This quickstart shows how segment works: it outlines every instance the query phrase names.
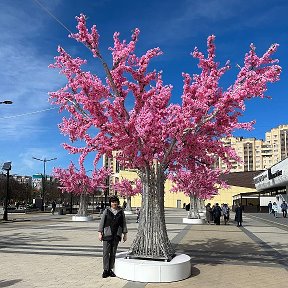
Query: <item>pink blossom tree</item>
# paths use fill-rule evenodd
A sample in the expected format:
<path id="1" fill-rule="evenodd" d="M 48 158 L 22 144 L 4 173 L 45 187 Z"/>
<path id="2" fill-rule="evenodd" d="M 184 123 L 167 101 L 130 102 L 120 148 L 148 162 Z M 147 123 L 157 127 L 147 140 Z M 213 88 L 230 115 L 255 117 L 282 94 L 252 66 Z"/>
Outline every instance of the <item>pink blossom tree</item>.
<path id="1" fill-rule="evenodd" d="M 281 69 L 272 57 L 278 45 L 274 43 L 263 56 L 258 56 L 253 45 L 245 56 L 243 65 L 240 69 L 235 81 L 226 90 L 220 87 L 219 80 L 230 67 L 228 62 L 222 68 L 215 60 L 215 36 L 209 36 L 207 42 L 207 52 L 206 56 L 195 48 L 192 56 L 198 60 L 200 73 L 192 76 L 183 72 L 184 83 L 181 104 L 170 103 L 173 85 L 164 85 L 161 73 L 151 69 L 149 65 L 152 59 L 162 54 L 160 48 L 149 49 L 143 56 L 136 56 L 135 49 L 140 31 L 135 29 L 129 42 L 121 41 L 119 32 L 114 34 L 114 45 L 110 50 L 112 54 L 112 63 L 109 67 L 99 48 L 99 35 L 95 25 L 88 31 L 85 15 L 80 15 L 77 26 L 78 32 L 69 36 L 85 45 L 102 65 L 106 76 L 102 78 L 82 68 L 86 61 L 79 58 L 72 58 L 62 47 L 58 48 L 59 56 L 55 57 L 55 62 L 51 67 L 58 68 L 67 79 L 66 85 L 58 91 L 50 93 L 50 99 L 53 104 L 60 106 L 60 111 L 67 110 L 70 114 L 70 118 L 64 118 L 60 127 L 62 133 L 68 135 L 72 142 L 84 141 L 82 147 L 66 143 L 63 147 L 72 154 L 80 153 L 80 163 L 84 162 L 85 157 L 92 152 L 96 152 L 95 163 L 99 161 L 104 153 L 112 157 L 112 151 L 119 151 L 117 158 L 121 165 L 138 169 L 142 185 L 142 207 L 141 220 L 137 234 L 129 251 L 131 257 L 159 259 L 171 259 L 175 251 L 168 238 L 164 215 L 164 183 L 170 173 L 180 173 L 184 169 L 194 171 L 195 164 L 200 163 L 208 167 L 212 165 L 216 156 L 221 157 L 228 165 L 230 157 L 236 157 L 235 151 L 224 146 L 220 139 L 231 135 L 235 129 L 251 129 L 254 122 L 240 123 L 238 119 L 245 109 L 244 101 L 256 97 L 263 98 L 268 83 L 278 81 Z M 127 101 L 134 96 L 134 106 Z"/>
<path id="2" fill-rule="evenodd" d="M 200 219 L 201 200 L 209 199 L 218 194 L 218 190 L 221 188 L 227 188 L 227 184 L 218 177 L 224 173 L 217 169 L 210 169 L 204 165 L 197 165 L 194 170 L 181 170 L 176 173 L 169 175 L 169 179 L 173 182 L 173 185 L 171 191 L 177 193 L 181 190 L 185 195 L 189 196 L 190 202 L 190 208 L 188 214 L 188 218 L 193 218 Z"/>
<path id="3" fill-rule="evenodd" d="M 132 181 L 128 181 L 130 180 L 123 178 L 125 179 L 121 179 L 121 181 L 114 184 L 114 188 L 118 191 L 121 196 L 126 198 L 127 200 L 127 206 L 126 210 L 129 211 L 131 211 L 132 210 L 131 205 L 131 197 L 141 194 L 142 190 L 142 184 L 140 179 L 135 179 Z"/>
<path id="4" fill-rule="evenodd" d="M 77 214 L 79 216 L 87 216 L 88 208 L 87 196 L 94 193 L 96 189 L 105 188 L 105 181 L 107 177 L 111 171 L 104 168 L 97 170 L 93 171 L 92 178 L 87 175 L 84 167 L 79 171 L 72 162 L 67 169 L 58 168 L 54 168 L 53 174 L 58 180 L 60 184 L 60 189 L 64 192 L 71 193 L 75 195 L 80 196 L 79 208 Z"/>

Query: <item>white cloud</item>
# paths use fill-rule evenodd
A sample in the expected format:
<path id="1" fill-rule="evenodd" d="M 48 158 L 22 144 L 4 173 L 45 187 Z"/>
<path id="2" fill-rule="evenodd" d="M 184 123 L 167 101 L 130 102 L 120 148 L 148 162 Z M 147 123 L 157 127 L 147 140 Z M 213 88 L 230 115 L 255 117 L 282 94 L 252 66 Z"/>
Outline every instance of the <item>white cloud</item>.
<path id="1" fill-rule="evenodd" d="M 35 114 L 31 117 L 14 118 L 9 121 L 5 120 L 1 120 L 1 117 L 4 117 L 27 113 L 51 107 L 48 101 L 48 91 L 52 90 L 56 86 L 60 87 L 62 80 L 57 73 L 47 67 L 52 59 L 44 53 L 39 54 L 39 48 L 41 45 L 39 38 L 42 32 L 43 26 L 43 19 L 35 12 L 32 18 L 28 16 L 27 9 L 35 8 L 35 3 L 25 9 L 20 9 L 16 7 L 18 1 L 9 1 L 8 4 L 0 3 L 0 16 L 4 24 L 0 26 L 0 32 L 2 40 L 0 51 L 0 61 L 1 65 L 0 72 L 0 100 L 12 100 L 13 104 L 9 108 L 3 105 L 1 107 L 0 114 L 0 127 L 6 129 L 1 129 L 1 133 L 2 137 L 12 137 L 16 139 L 23 137 L 29 137 L 30 134 L 40 131 L 43 124 L 42 120 L 45 114 Z M 52 1 L 52 5 L 57 5 L 58 1 Z"/>

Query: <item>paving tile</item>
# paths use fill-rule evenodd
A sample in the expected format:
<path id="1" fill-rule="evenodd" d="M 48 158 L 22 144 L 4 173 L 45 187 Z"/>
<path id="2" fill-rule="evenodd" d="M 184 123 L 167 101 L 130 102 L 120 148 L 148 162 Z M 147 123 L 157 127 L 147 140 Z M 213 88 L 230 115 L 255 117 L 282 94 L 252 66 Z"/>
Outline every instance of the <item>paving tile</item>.
<path id="1" fill-rule="evenodd" d="M 288 276 L 287 268 L 281 258 L 281 252 L 286 257 L 288 238 L 287 229 L 264 224 L 259 219 L 245 218 L 246 228 L 240 229 L 233 224 L 216 226 L 212 225 L 198 225 L 188 226 L 182 223 L 182 217 L 186 216 L 186 212 L 181 209 L 169 209 L 167 224 L 168 234 L 173 243 L 177 243 L 177 251 L 187 254 L 191 257 L 192 269 L 191 277 L 182 281 L 170 283 L 136 283 L 117 278 L 102 279 L 102 244 L 97 237 L 97 232 L 99 217 L 94 221 L 88 222 L 72 222 L 69 215 L 51 217 L 47 214 L 27 215 L 16 216 L 21 220 L 30 220 L 5 223 L 0 223 L 0 287 L 27 288 L 49 287 L 53 288 L 96 287 L 134 288 L 175 287 L 188 287 L 207 288 L 213 285 L 237 288 L 267 288 L 272 286 L 286 287 Z M 133 215 L 128 220 L 129 237 L 127 242 L 119 245 L 118 251 L 124 251 L 128 249 L 132 242 L 136 232 L 137 225 Z"/>

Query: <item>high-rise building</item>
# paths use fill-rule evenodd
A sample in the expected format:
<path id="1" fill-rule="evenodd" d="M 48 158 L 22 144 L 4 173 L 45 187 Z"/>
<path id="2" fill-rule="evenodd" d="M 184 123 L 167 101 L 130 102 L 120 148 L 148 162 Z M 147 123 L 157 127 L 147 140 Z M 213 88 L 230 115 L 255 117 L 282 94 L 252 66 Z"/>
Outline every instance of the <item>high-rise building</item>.
<path id="1" fill-rule="evenodd" d="M 234 149 L 241 160 L 240 163 L 230 159 L 232 168 L 230 174 L 226 175 L 224 180 L 230 179 L 229 177 L 233 178 L 234 183 L 227 181 L 231 188 L 227 189 L 219 189 L 219 195 L 208 201 L 223 203 L 227 203 L 231 206 L 233 201 L 232 196 L 237 195 L 240 193 L 248 193 L 257 191 L 255 190 L 252 175 L 258 171 L 265 170 L 271 167 L 271 166 L 288 157 L 288 125 L 281 125 L 265 133 L 265 140 L 261 140 L 254 138 L 232 137 L 222 139 L 225 145 Z M 130 180 L 132 182 L 138 177 L 136 169 L 126 169 L 120 166 L 118 161 L 116 159 L 117 152 L 112 152 L 113 157 L 111 158 L 104 155 L 103 160 L 103 167 L 111 168 L 112 173 L 107 182 L 109 188 L 106 195 L 117 194 L 117 191 L 113 190 L 113 183 L 120 181 L 122 178 Z M 189 203 L 189 197 L 180 192 L 181 193 L 169 193 L 173 183 L 169 179 L 165 183 L 165 207 L 174 207 L 181 208 L 184 203 Z M 139 195 L 132 198 L 132 207 L 141 207 L 141 198 Z M 215 162 L 215 166 L 223 170 L 227 168 L 224 162 L 220 158 Z M 245 176 L 250 181 L 248 186 L 245 180 Z M 239 173 L 232 173 L 234 172 L 241 172 Z"/>
<path id="2" fill-rule="evenodd" d="M 276 128 L 274 128 L 269 131 L 265 133 L 265 137 L 266 143 L 270 145 L 271 149 L 272 155 L 271 154 L 273 164 L 275 164 L 284 159 L 287 158 L 288 154 L 288 125 L 281 125 Z"/>
<path id="3" fill-rule="evenodd" d="M 231 137 L 222 139 L 226 146 L 234 148 L 237 154 L 240 158 L 242 162 L 237 162 L 231 159 L 232 168 L 231 172 L 251 171 L 264 170 L 269 168 L 273 165 L 284 159 L 288 157 L 288 125 L 281 125 L 265 133 L 265 140 L 259 140 L 255 138 Z M 223 170 L 227 168 L 224 162 L 219 158 L 215 166 Z"/>

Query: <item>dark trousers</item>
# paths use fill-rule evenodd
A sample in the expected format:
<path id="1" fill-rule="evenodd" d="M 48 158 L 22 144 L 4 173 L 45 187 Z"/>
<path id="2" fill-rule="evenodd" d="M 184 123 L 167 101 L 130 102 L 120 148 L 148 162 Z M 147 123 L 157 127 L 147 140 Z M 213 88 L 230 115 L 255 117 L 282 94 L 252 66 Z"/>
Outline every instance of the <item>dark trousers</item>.
<path id="1" fill-rule="evenodd" d="M 287 210 L 285 209 L 283 210 L 282 211 L 284 219 L 285 218 L 287 217 Z"/>
<path id="2" fill-rule="evenodd" d="M 214 216 L 214 222 L 216 225 L 220 225 L 220 216 Z"/>
<path id="3" fill-rule="evenodd" d="M 113 239 L 115 240 L 107 241 L 103 241 L 103 269 L 106 270 L 112 270 L 114 267 L 116 253 L 119 241 L 118 239 Z"/>

